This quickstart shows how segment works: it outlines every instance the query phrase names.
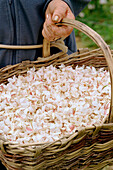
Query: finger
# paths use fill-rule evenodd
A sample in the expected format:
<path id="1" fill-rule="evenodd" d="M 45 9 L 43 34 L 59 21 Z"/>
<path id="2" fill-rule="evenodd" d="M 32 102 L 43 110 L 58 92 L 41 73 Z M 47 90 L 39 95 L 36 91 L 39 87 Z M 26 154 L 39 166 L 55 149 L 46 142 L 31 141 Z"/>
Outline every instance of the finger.
<path id="1" fill-rule="evenodd" d="M 51 17 L 51 15 L 50 14 L 46 14 L 46 18 L 43 28 L 43 36 L 47 38 L 46 39 L 48 38 L 51 42 L 52 41 L 60 38 L 56 31 L 53 30 L 55 30 L 54 27 L 58 27 L 52 22 Z"/>
<path id="2" fill-rule="evenodd" d="M 45 21 L 43 28 L 42 34 L 44 37 L 45 38 L 49 41 L 53 41 L 60 38 L 57 34 L 57 33 L 53 31 L 54 29 L 53 30 L 54 25 L 48 25 Z"/>
<path id="3" fill-rule="evenodd" d="M 51 25 L 53 24 L 51 18 L 51 14 L 47 13 L 46 12 L 45 21 L 43 27 L 42 35 L 45 36 L 43 37 L 50 41 L 52 41 L 53 37 L 53 35 L 51 29 Z"/>
<path id="4" fill-rule="evenodd" d="M 63 26 L 59 27 L 55 25 L 53 25 L 52 30 L 53 33 L 55 37 L 66 37 L 70 35 L 73 30 L 73 28 L 69 26 Z"/>
<path id="5" fill-rule="evenodd" d="M 66 16 L 66 18 L 75 19 L 75 17 L 71 10 L 70 11 L 70 7 L 67 11 Z"/>
<path id="6" fill-rule="evenodd" d="M 66 37 L 70 35 L 73 29 L 72 27 L 68 26 L 63 26 L 59 27 L 59 26 L 55 24 L 50 22 L 50 21 L 44 23 L 44 28 L 46 36 L 46 40 L 48 36 L 48 38 L 51 42 L 52 41 L 55 39 L 58 39 L 62 37 Z"/>
<path id="7" fill-rule="evenodd" d="M 48 41 L 52 41 L 54 38 L 47 27 L 45 23 L 44 24 L 44 28 L 43 26 L 42 34 L 46 40 L 47 39 Z"/>

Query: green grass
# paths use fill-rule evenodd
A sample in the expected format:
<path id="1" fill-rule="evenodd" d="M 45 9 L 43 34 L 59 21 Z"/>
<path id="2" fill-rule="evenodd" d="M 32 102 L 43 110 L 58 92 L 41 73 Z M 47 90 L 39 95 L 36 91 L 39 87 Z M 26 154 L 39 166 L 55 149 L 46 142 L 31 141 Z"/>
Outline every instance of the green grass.
<path id="1" fill-rule="evenodd" d="M 113 49 L 113 0 L 111 0 L 105 5 L 100 5 L 97 3 L 96 9 L 92 10 L 89 10 L 88 7 L 83 10 L 82 13 L 83 11 L 85 15 L 84 18 L 82 18 L 78 16 L 76 19 L 84 23 L 97 32 L 104 40 L 109 46 L 110 44 L 110 48 Z M 77 36 L 79 36 L 82 42 L 86 47 L 91 48 L 95 48 L 97 47 L 93 41 L 89 39 L 86 35 L 82 33 L 77 30 L 75 30 L 76 37 Z M 96 1 L 95 2 L 91 2 L 92 4 L 96 3 Z"/>

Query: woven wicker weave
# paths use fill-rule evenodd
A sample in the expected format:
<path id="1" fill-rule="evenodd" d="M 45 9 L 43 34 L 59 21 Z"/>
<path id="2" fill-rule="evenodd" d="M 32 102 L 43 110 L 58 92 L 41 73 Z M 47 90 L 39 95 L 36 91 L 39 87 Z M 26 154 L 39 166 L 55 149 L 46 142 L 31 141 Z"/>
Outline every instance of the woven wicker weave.
<path id="1" fill-rule="evenodd" d="M 8 141 L 5 141 L 1 135 L 0 139 L 0 159 L 7 169 L 13 170 L 16 169 L 34 170 L 41 169 L 87 169 L 93 169 L 95 170 L 103 168 L 107 165 L 112 166 L 108 168 L 112 170 L 113 160 L 113 97 L 111 97 L 111 104 L 108 118 L 105 123 L 101 126 L 96 126 L 84 128 L 79 131 L 77 131 L 73 134 L 67 136 L 52 143 L 40 143 L 24 144 L 18 145 Z M 112 55 L 113 57 L 113 52 L 98 34 L 90 28 L 82 23 L 78 21 L 64 19 L 61 24 L 66 25 L 70 25 L 85 33 L 87 35 L 97 44 L 99 48 L 91 51 L 87 49 L 82 49 L 75 53 L 68 55 L 65 53 L 67 49 L 65 48 L 64 44 L 59 42 L 51 44 L 44 40 L 44 44 L 39 46 L 14 46 L 8 46 L 4 45 L 0 46 L 2 48 L 28 49 L 33 48 L 43 47 L 43 52 L 44 58 L 38 58 L 37 61 L 24 61 L 15 65 L 11 66 L 11 65 L 4 68 L 0 69 L 0 83 L 7 83 L 7 79 L 13 75 L 26 74 L 28 68 L 35 66 L 36 70 L 43 66 L 47 66 L 51 64 L 57 66 L 63 63 L 66 65 L 71 65 L 74 67 L 77 65 L 92 65 L 97 68 L 104 67 L 110 71 L 111 79 L 111 84 L 113 84 L 113 60 Z M 64 51 L 51 56 L 47 56 L 50 54 L 50 46 L 54 46 L 59 47 Z M 111 94 L 113 94 L 113 90 L 111 86 Z"/>

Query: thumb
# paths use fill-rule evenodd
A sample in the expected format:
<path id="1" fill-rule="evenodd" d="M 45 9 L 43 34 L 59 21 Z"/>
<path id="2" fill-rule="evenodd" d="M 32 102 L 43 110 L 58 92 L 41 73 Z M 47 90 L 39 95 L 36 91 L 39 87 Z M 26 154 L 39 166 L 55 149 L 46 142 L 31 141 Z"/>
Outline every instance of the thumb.
<path id="1" fill-rule="evenodd" d="M 66 9 L 64 7 L 64 9 L 59 7 L 55 9 L 52 16 L 52 21 L 55 22 L 59 22 L 65 17 L 66 13 Z"/>

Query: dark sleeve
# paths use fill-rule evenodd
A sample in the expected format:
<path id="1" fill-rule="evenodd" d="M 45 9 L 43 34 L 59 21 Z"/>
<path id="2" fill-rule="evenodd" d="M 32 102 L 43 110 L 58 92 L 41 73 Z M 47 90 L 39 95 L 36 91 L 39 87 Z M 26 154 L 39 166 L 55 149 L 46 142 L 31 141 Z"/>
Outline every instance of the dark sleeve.
<path id="1" fill-rule="evenodd" d="M 68 4 L 75 16 L 76 17 L 84 8 L 91 0 L 62 0 Z M 44 5 L 44 10 L 46 10 L 47 6 L 51 0 L 47 0 L 45 6 Z"/>

